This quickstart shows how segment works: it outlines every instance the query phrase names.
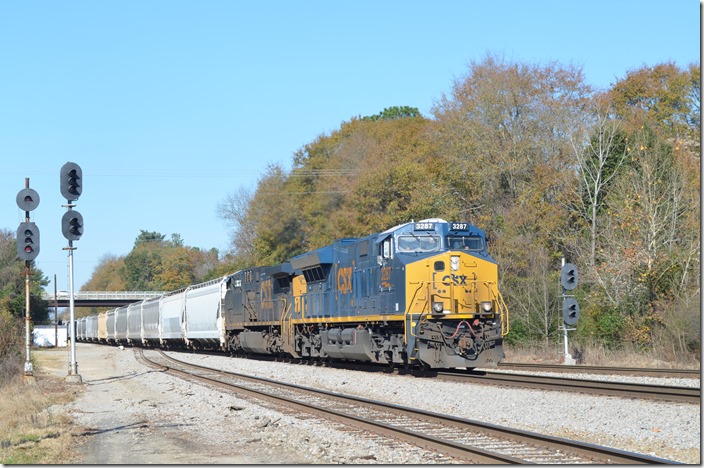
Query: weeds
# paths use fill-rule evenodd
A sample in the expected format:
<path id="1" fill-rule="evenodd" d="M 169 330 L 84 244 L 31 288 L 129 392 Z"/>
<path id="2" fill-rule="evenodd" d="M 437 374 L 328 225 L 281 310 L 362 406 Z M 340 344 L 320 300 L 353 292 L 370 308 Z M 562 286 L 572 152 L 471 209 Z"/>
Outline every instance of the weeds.
<path id="1" fill-rule="evenodd" d="M 595 366 L 608 366 L 658 368 L 699 369 L 700 365 L 699 355 L 694 353 L 686 354 L 667 353 L 663 350 L 644 351 L 633 345 L 625 344 L 619 347 L 611 348 L 599 343 L 580 343 L 571 341 L 569 351 L 573 358 L 578 359 L 579 364 Z M 504 346 L 506 356 L 504 361 L 522 363 L 559 363 L 564 353 L 564 345 L 560 343 L 554 343 L 547 348 L 542 343 L 538 345 Z"/>
<path id="2" fill-rule="evenodd" d="M 0 464 L 54 464 L 71 463 L 73 454 L 72 449 L 71 419 L 60 406 L 73 399 L 77 391 L 75 387 L 69 387 L 62 379 L 44 375 L 32 384 L 28 384 L 22 378 L 4 378 L 5 385 L 0 388 L 0 412 L 3 416 L 0 420 Z"/>

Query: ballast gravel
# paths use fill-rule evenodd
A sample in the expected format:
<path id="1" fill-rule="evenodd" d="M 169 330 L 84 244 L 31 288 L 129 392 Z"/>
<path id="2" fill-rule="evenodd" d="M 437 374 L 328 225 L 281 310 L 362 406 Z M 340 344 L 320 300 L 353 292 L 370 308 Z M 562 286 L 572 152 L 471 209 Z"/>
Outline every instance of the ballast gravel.
<path id="1" fill-rule="evenodd" d="M 78 343 L 77 360 L 86 391 L 73 403 L 64 407 L 54 407 L 51 411 L 69 413 L 84 430 L 81 434 L 82 443 L 78 450 L 78 463 L 164 464 L 179 463 L 236 464 L 409 464 L 449 463 L 454 461 L 413 446 L 399 446 L 383 439 L 364 436 L 307 415 L 296 415 L 215 389 L 181 380 L 146 367 L 138 362 L 133 349 Z M 701 405 L 674 403 L 447 382 L 434 379 L 360 372 L 306 365 L 266 362 L 232 357 L 169 352 L 179 359 L 223 370 L 246 373 L 277 380 L 359 396 L 490 423 L 637 452 L 684 463 L 701 463 Z M 629 378 L 628 381 L 653 382 L 677 386 L 699 386 L 699 379 L 669 379 Z"/>

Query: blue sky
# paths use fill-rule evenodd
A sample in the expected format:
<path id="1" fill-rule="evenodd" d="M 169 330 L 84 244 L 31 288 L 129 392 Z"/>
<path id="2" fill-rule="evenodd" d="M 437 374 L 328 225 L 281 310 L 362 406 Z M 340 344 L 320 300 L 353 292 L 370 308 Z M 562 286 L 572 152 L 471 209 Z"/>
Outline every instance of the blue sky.
<path id="1" fill-rule="evenodd" d="M 492 53 L 512 61 L 545 64 L 551 61 L 582 67 L 588 83 L 603 89 L 625 76 L 627 71 L 672 60 L 682 68 L 700 60 L 700 3 L 694 0 L 498 1 L 333 1 L 99 0 L 1 0 L 0 15 L 0 227 L 14 232 L 24 216 L 14 201 L 27 176 L 42 200 L 31 216 L 41 230 L 41 250 L 36 264 L 51 281 L 56 273 L 58 290 L 68 290 L 67 242 L 59 230 L 64 201 L 59 192 L 59 169 L 68 160 L 81 165 L 85 189 L 76 207 L 85 220 L 85 235 L 75 243 L 75 290 L 87 282 L 102 255 L 127 255 L 141 230 L 180 234 L 186 245 L 223 251 L 228 249 L 227 225 L 217 216 L 216 205 L 240 187 L 252 188 L 271 162 L 289 169 L 294 151 L 355 116 L 373 115 L 390 106 L 413 106 L 429 117 L 433 103 L 468 71 L 468 64 Z"/>

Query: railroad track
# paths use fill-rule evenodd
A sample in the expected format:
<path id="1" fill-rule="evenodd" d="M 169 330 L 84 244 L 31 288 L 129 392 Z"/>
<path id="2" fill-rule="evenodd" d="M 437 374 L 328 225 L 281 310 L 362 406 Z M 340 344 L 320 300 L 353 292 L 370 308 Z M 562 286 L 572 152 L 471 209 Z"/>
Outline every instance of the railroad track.
<path id="1" fill-rule="evenodd" d="M 701 378 L 701 370 L 681 369 L 645 368 L 636 368 L 605 366 L 565 365 L 555 364 L 543 364 L 502 362 L 498 364 L 498 369 L 521 370 L 537 372 L 578 373 L 597 374 L 639 376 L 646 377 L 679 378 Z"/>
<path id="2" fill-rule="evenodd" d="M 701 404 L 701 388 L 655 385 L 624 382 L 616 382 L 558 377 L 483 371 L 468 372 L 463 370 L 457 371 L 448 370 L 436 373 L 438 378 L 471 383 L 499 385 L 521 388 L 529 388 L 558 391 L 564 391 L 630 398 L 657 400 L 697 404 Z"/>
<path id="3" fill-rule="evenodd" d="M 405 407 L 241 374 L 223 371 L 180 361 L 159 351 L 150 351 L 147 357 L 142 349 L 138 349 L 140 359 L 149 365 L 180 377 L 226 388 L 232 391 L 268 401 L 297 412 L 303 411 L 319 417 L 396 440 L 416 445 L 439 454 L 444 454 L 458 461 L 487 464 L 510 463 L 531 463 L 550 464 L 567 463 L 670 464 L 672 461 L 571 440 L 554 437 Z"/>
<path id="4" fill-rule="evenodd" d="M 497 385 L 518 388 L 529 388 L 545 390 L 592 394 L 599 395 L 697 404 L 701 403 L 701 388 L 643 384 L 628 382 L 616 382 L 537 375 L 516 374 L 479 369 L 470 371 L 462 369 L 455 369 L 423 371 L 415 369 L 391 369 L 387 366 L 364 363 L 338 361 L 323 364 L 327 367 L 356 371 L 390 373 L 423 377 L 430 377 L 472 383 Z M 668 377 L 679 376 L 699 377 L 698 371 L 636 368 L 625 368 L 590 366 L 571 366 L 532 364 L 500 363 L 499 368 L 504 369 L 514 366 L 518 369 L 535 372 L 552 371 L 557 368 L 562 372 L 567 372 L 584 373 L 584 369 L 591 370 L 595 373 L 626 375 L 634 375 L 639 372 L 642 376 L 647 375 L 653 377 Z M 250 358 L 268 361 L 276 361 L 273 357 L 258 356 Z M 302 365 L 306 361 L 288 360 L 285 362 L 297 362 Z M 220 353 L 201 352 L 201 354 L 211 354 L 220 355 Z"/>

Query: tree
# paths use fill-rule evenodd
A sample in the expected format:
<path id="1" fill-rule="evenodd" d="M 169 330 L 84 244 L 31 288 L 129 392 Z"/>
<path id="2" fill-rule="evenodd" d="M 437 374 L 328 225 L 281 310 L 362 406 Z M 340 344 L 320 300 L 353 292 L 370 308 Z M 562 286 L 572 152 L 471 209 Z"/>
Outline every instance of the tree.
<path id="1" fill-rule="evenodd" d="M 140 291 L 157 290 L 163 290 L 163 286 L 155 280 L 162 271 L 162 258 L 159 251 L 159 245 L 147 242 L 139 242 L 133 249 L 124 259 L 123 275 L 125 279 L 127 290 L 136 290 Z"/>
<path id="2" fill-rule="evenodd" d="M 689 280 L 699 272 L 698 254 L 701 244 L 693 228 L 698 225 L 698 203 L 687 193 L 691 188 L 670 144 L 659 139 L 656 133 L 646 127 L 634 136 L 631 167 L 615 183 L 608 197 L 609 210 L 605 216 L 604 226 L 610 241 L 604 245 L 603 257 L 609 260 L 597 269 L 598 277 L 612 302 L 621 308 L 629 328 L 628 339 L 643 346 L 650 347 L 660 327 L 665 326 L 663 311 L 672 306 L 674 300 L 687 295 L 687 289 L 699 291 L 698 283 L 691 285 Z"/>
<path id="3" fill-rule="evenodd" d="M 256 222 L 252 217 L 248 217 L 248 212 L 253 196 L 251 192 L 244 187 L 241 187 L 234 192 L 226 196 L 225 200 L 218 203 L 217 208 L 217 213 L 224 221 L 229 228 L 230 245 L 232 254 L 245 264 L 253 265 L 255 261 L 254 241 L 256 232 L 254 227 Z"/>
<path id="4" fill-rule="evenodd" d="M 156 281 L 163 290 L 170 291 L 198 283 L 194 273 L 195 269 L 196 256 L 192 255 L 190 250 L 181 246 L 174 246 L 163 251 L 161 261 L 160 272 L 157 276 Z"/>
<path id="5" fill-rule="evenodd" d="M 218 277 L 220 268 L 217 249 L 203 250 L 197 248 L 185 246 L 182 238 L 178 233 L 171 234 L 171 240 L 165 240 L 166 236 L 159 233 L 142 230 L 136 240 L 132 251 L 125 256 L 104 255 L 89 280 L 81 289 L 86 290 L 113 291 L 135 290 L 166 291 L 175 290 Z"/>
<path id="6" fill-rule="evenodd" d="M 652 66 L 644 66 L 638 69 L 629 71 L 624 79 L 618 81 L 610 91 L 616 112 L 635 131 L 644 125 L 661 134 L 664 138 L 685 146 L 694 154 L 700 153 L 700 135 L 701 131 L 700 114 L 700 66 L 692 64 L 688 70 L 681 70 L 672 61 Z"/>
<path id="7" fill-rule="evenodd" d="M 166 236 L 154 231 L 150 231 L 140 230 L 140 235 L 136 239 L 134 245 L 135 248 L 144 243 L 148 243 L 152 242 L 155 243 L 159 243 L 159 244 L 163 242 Z"/>
<path id="8" fill-rule="evenodd" d="M 306 251 L 306 241 L 302 230 L 303 216 L 301 212 L 300 199 L 307 194 L 290 190 L 287 184 L 287 177 L 285 172 L 279 165 L 271 165 L 264 176 L 260 180 L 255 194 L 249 206 L 246 223 L 254 229 L 255 237 L 253 243 L 256 264 L 269 265 L 278 263 L 288 260 L 291 256 Z"/>
<path id="9" fill-rule="evenodd" d="M 538 244 L 525 244 L 526 255 L 525 266 L 525 275 L 511 275 L 503 280 L 507 289 L 521 300 L 512 300 L 512 316 L 520 321 L 523 339 L 542 343 L 547 348 L 550 342 L 556 335 L 558 328 L 558 321 L 562 319 L 561 306 L 561 298 L 557 287 L 559 271 L 554 268 L 554 257 L 542 246 Z"/>
<path id="10" fill-rule="evenodd" d="M 700 271 L 700 167 L 699 66 L 690 66 L 688 70 L 679 70 L 672 62 L 631 71 L 608 92 L 614 107 L 614 117 L 627 134 L 628 163 L 612 181 L 612 185 L 604 198 L 603 211 L 599 216 L 604 236 L 608 241 L 597 247 L 595 277 L 600 287 L 598 293 L 611 304 L 608 309 L 619 314 L 623 337 L 646 348 L 651 348 L 663 340 L 674 339 L 681 352 L 687 352 L 700 344 L 699 333 L 689 334 L 683 330 L 699 330 Z"/>
<path id="11" fill-rule="evenodd" d="M 370 116 L 366 116 L 361 119 L 364 120 L 370 120 L 374 121 L 382 119 L 394 119 L 414 117 L 422 117 L 418 109 L 414 107 L 404 106 L 393 106 L 395 107 L 386 108 L 378 114 Z"/>
<path id="12" fill-rule="evenodd" d="M 570 139 L 576 159 L 579 165 L 580 185 L 582 196 L 578 197 L 581 203 L 578 209 L 580 213 L 589 224 L 590 245 L 588 258 L 590 267 L 595 267 L 598 230 L 597 220 L 604 202 L 606 191 L 613 178 L 618 174 L 624 163 L 628 159 L 627 138 L 621 128 L 620 123 L 600 100 L 596 100 L 596 105 L 592 115 L 592 125 L 584 129 L 586 134 L 573 134 Z"/>
<path id="13" fill-rule="evenodd" d="M 101 257 L 88 282 L 81 287 L 81 290 L 88 291 L 121 291 L 128 290 L 123 272 L 125 268 L 125 257 L 120 257 L 110 254 L 106 254 Z"/>
<path id="14" fill-rule="evenodd" d="M 585 84 L 581 69 L 551 63 L 545 66 L 507 62 L 495 56 L 487 56 L 480 62 L 473 62 L 467 75 L 455 81 L 450 94 L 444 95 L 432 110 L 438 124 L 434 127 L 437 145 L 446 163 L 460 176 L 453 179 L 453 190 L 464 203 L 463 210 L 469 221 L 484 228 L 493 241 L 492 253 L 501 265 L 503 292 L 511 308 L 522 322 L 526 333 L 543 338 L 550 333 L 544 324 L 550 322 L 551 294 L 534 295 L 523 281 L 548 285 L 553 271 L 558 270 L 560 256 L 570 253 L 576 256 L 575 243 L 581 228 L 579 217 L 569 209 L 577 193 L 567 189 L 577 185 L 577 164 L 573 157 L 570 136 L 584 121 L 584 109 L 591 96 L 591 88 Z M 549 260 L 548 266 L 537 259 L 541 255 Z"/>
<path id="15" fill-rule="evenodd" d="M 244 218 L 244 222 L 249 222 L 249 231 L 258 234 L 252 243 L 256 248 L 256 261 L 263 264 L 289 259 L 293 255 L 331 243 L 335 238 L 363 236 L 413 218 L 428 217 L 435 205 L 431 202 L 437 192 L 431 188 L 437 185 L 434 176 L 428 177 L 429 143 L 427 132 L 429 122 L 421 117 L 409 118 L 351 119 L 329 135 L 321 135 L 295 153 L 292 169 L 288 174 L 279 167 L 272 167 L 265 177 L 261 179 Z"/>
<path id="16" fill-rule="evenodd" d="M 24 261 L 18 260 L 16 246 L 16 233 L 8 230 L 0 230 L 0 311 L 14 317 L 21 318 L 25 316 L 26 300 L 24 271 L 25 267 Z M 35 322 L 41 322 L 48 319 L 48 311 L 45 301 L 41 299 L 42 288 L 47 285 L 48 281 L 40 269 L 36 268 L 35 263 L 31 261 L 30 266 L 32 274 L 30 282 L 30 311 L 31 319 Z"/>

